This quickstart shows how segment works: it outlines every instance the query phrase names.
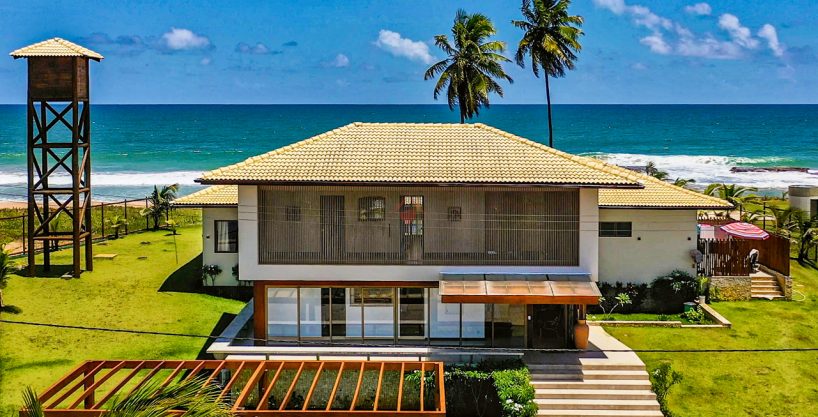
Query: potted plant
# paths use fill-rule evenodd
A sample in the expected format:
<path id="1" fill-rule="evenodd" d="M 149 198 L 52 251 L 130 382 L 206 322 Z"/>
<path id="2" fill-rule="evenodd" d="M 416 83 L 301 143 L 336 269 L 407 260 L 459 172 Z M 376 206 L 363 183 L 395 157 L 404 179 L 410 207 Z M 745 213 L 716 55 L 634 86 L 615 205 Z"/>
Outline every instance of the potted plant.
<path id="1" fill-rule="evenodd" d="M 706 297 L 708 293 L 709 289 L 710 279 L 704 276 L 697 277 L 698 295 L 698 303 L 701 305 L 706 303 Z"/>

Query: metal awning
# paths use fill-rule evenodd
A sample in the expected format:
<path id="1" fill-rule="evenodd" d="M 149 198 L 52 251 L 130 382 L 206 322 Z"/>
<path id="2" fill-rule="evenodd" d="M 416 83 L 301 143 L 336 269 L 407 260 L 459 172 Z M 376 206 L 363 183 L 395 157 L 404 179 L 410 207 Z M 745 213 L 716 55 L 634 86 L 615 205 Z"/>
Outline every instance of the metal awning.
<path id="1" fill-rule="evenodd" d="M 326 361 L 272 360 L 171 360 L 114 361 L 86 361 L 63 377 L 39 396 L 46 417 L 98 417 L 104 414 L 112 398 L 124 399 L 142 387 L 159 390 L 173 381 L 197 377 L 209 384 L 215 384 L 220 390 L 219 398 L 229 406 L 232 413 L 238 417 L 293 417 L 305 415 L 409 417 L 446 416 L 442 362 L 359 361 L 331 360 Z M 416 372 L 426 377 L 409 377 Z"/>
<path id="2" fill-rule="evenodd" d="M 601 294 L 595 282 L 585 281 L 557 281 L 535 280 L 499 281 L 485 280 L 474 281 L 462 280 L 441 280 L 439 284 L 441 298 L 444 303 L 487 303 L 510 304 L 571 304 L 594 305 L 598 304 Z"/>

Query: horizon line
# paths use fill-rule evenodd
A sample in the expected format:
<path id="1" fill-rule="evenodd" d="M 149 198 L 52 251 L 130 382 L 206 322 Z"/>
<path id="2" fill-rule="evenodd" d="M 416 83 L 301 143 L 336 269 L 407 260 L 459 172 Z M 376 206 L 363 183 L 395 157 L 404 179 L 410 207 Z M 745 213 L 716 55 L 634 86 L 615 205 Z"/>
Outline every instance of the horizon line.
<path id="1" fill-rule="evenodd" d="M 448 107 L 448 104 L 432 103 L 254 103 L 250 102 L 244 103 L 209 103 L 203 102 L 183 103 L 118 103 L 104 102 L 102 103 L 93 103 L 93 105 L 120 106 L 143 106 L 147 105 L 158 106 L 180 106 L 184 105 L 203 106 L 211 105 L 216 106 L 435 106 Z M 818 102 L 808 102 L 804 103 L 566 103 L 552 104 L 552 106 L 760 106 L 797 106 L 818 105 Z M 495 104 L 485 109 L 489 110 L 493 107 L 512 106 L 546 106 L 546 103 L 505 103 L 501 104 Z M 26 102 L 8 103 L 0 103 L 0 106 L 25 106 Z"/>

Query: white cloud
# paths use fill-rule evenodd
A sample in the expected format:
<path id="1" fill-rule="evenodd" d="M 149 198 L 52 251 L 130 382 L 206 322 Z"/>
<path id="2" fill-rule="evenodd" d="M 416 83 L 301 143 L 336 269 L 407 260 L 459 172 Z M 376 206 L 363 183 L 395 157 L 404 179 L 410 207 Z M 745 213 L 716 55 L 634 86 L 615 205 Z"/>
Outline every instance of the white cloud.
<path id="1" fill-rule="evenodd" d="M 395 32 L 388 30 L 380 30 L 378 38 L 374 45 L 396 56 L 404 57 L 415 61 L 419 61 L 428 64 L 434 61 L 434 57 L 430 54 L 428 45 L 421 41 L 414 41 L 408 38 L 402 37 L 400 33 Z"/>
<path id="2" fill-rule="evenodd" d="M 235 50 L 237 52 L 245 54 L 250 54 L 261 55 L 270 54 L 272 51 L 264 44 L 260 42 L 256 43 L 255 45 L 251 45 L 243 42 L 241 42 L 236 45 Z"/>
<path id="3" fill-rule="evenodd" d="M 777 32 L 775 27 L 770 24 L 764 24 L 758 32 L 757 35 L 759 37 L 766 40 L 768 46 L 775 56 L 779 57 L 783 56 L 785 48 L 779 43 Z"/>
<path id="4" fill-rule="evenodd" d="M 691 14 L 703 16 L 704 15 L 710 15 L 712 11 L 711 7 L 708 3 L 703 2 L 689 5 L 684 8 L 685 12 Z"/>
<path id="5" fill-rule="evenodd" d="M 170 31 L 162 35 L 162 41 L 168 49 L 177 51 L 182 50 L 206 49 L 211 47 L 211 41 L 205 36 L 197 34 L 188 29 L 172 27 Z"/>
<path id="6" fill-rule="evenodd" d="M 654 34 L 640 39 L 640 43 L 649 47 L 652 52 L 664 55 L 668 54 L 672 52 L 672 48 L 663 38 L 660 34 Z"/>
<path id="7" fill-rule="evenodd" d="M 726 30 L 735 43 L 746 48 L 753 49 L 757 47 L 759 43 L 758 40 L 753 37 L 749 28 L 742 26 L 738 18 L 734 15 L 727 13 L 720 15 L 719 22 L 719 27 Z"/>
<path id="8" fill-rule="evenodd" d="M 338 54 L 333 60 L 328 63 L 329 65 L 333 67 L 340 68 L 349 66 L 350 62 L 349 58 L 346 55 L 342 54 Z"/>
<path id="9" fill-rule="evenodd" d="M 728 13 L 722 14 L 718 21 L 718 27 L 726 32 L 730 39 L 720 39 L 709 33 L 697 34 L 681 24 L 665 17 L 658 15 L 645 6 L 634 4 L 629 4 L 624 0 L 593 0 L 595 5 L 608 10 L 617 15 L 628 16 L 635 26 L 648 29 L 651 33 L 640 38 L 640 43 L 646 46 L 654 53 L 664 55 L 674 55 L 716 59 L 739 59 L 747 56 L 749 51 L 758 49 L 761 39 L 765 40 L 774 55 L 780 58 L 784 53 L 784 47 L 780 44 L 775 28 L 767 23 L 758 32 L 756 38 L 748 27 L 742 25 L 738 17 Z M 708 15 L 713 11 L 710 5 L 702 2 L 684 7 L 687 14 Z"/>
<path id="10" fill-rule="evenodd" d="M 200 64 L 204 66 L 207 66 L 211 64 L 212 63 L 212 59 L 209 57 L 205 57 L 201 59 Z"/>
<path id="11" fill-rule="evenodd" d="M 639 62 L 635 62 L 637 63 L 633 63 L 630 67 L 631 69 L 639 71 L 643 71 L 648 69 L 648 66 L 643 63 Z"/>

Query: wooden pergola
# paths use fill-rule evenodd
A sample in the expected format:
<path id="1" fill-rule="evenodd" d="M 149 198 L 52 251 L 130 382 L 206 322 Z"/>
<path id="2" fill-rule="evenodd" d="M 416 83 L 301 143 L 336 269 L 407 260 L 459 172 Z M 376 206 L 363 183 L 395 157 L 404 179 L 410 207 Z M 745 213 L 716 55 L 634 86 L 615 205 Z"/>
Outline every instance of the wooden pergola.
<path id="1" fill-rule="evenodd" d="M 175 381 L 198 377 L 220 388 L 219 399 L 229 405 L 236 416 L 262 416 L 291 417 L 307 415 L 382 416 L 405 416 L 409 417 L 446 416 L 442 362 L 359 361 L 229 360 L 174 360 L 114 361 L 86 361 L 60 379 L 40 395 L 46 417 L 90 417 L 104 414 L 112 399 L 126 397 L 144 386 L 150 386 L 160 390 Z M 20 411 L 21 417 L 27 415 L 25 409 Z"/>

